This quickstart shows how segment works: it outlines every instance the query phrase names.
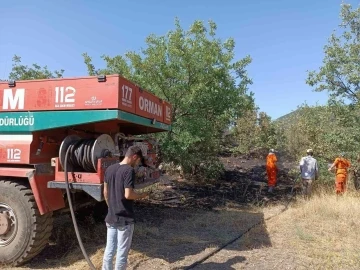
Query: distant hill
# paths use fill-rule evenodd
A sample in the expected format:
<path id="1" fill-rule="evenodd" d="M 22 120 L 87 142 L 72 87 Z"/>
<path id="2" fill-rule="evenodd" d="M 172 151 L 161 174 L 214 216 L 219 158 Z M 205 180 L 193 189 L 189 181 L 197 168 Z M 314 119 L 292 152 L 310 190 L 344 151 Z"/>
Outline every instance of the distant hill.
<path id="1" fill-rule="evenodd" d="M 305 108 L 308 113 L 310 109 L 310 112 L 316 115 L 320 113 L 323 114 L 325 109 L 328 107 L 324 106 L 308 106 L 306 107 L 301 107 L 293 111 L 278 118 L 273 121 L 274 123 L 283 127 L 294 120 L 295 120 L 295 118 L 300 116 L 305 112 Z"/>
<path id="2" fill-rule="evenodd" d="M 301 108 L 300 108 L 293 111 L 278 118 L 273 121 L 274 124 L 281 128 L 285 128 L 286 129 L 289 125 L 295 121 L 297 120 L 295 120 L 302 112 Z"/>
<path id="3" fill-rule="evenodd" d="M 297 115 L 299 113 L 299 109 L 298 109 L 294 111 L 293 111 L 278 118 L 273 121 L 276 123 L 277 123 L 289 120 L 290 119 Z"/>

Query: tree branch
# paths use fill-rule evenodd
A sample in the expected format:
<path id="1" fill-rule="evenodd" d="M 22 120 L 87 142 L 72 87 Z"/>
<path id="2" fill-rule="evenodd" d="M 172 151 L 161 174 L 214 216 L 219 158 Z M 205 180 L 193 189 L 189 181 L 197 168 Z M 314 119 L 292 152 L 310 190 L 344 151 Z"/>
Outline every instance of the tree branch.
<path id="1" fill-rule="evenodd" d="M 359 100 L 356 94 L 348 87 L 347 87 L 343 81 L 338 73 L 336 73 L 336 77 L 337 77 L 339 81 L 342 86 L 343 89 L 345 89 L 345 92 L 353 96 L 353 97 L 355 101 L 359 101 Z"/>

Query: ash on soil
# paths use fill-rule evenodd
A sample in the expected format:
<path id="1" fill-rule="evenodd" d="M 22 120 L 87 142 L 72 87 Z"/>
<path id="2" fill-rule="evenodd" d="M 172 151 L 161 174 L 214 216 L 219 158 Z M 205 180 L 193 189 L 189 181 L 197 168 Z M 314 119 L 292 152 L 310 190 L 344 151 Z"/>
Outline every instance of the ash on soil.
<path id="1" fill-rule="evenodd" d="M 183 179 L 178 176 L 171 176 L 165 177 L 154 191 L 148 202 L 152 204 L 160 204 L 164 206 L 193 208 L 202 208 L 210 210 L 216 207 L 227 205 L 240 205 L 248 204 L 265 206 L 263 205 L 283 203 L 290 197 L 295 178 L 291 171 L 296 168 L 296 163 L 289 161 L 282 153 L 277 154 L 279 171 L 277 177 L 277 185 L 272 193 L 268 192 L 266 169 L 265 163 L 266 157 L 265 153 L 253 152 L 247 155 L 235 156 L 230 154 L 224 153 L 219 157 L 225 168 L 225 172 L 222 178 L 216 181 L 201 181 L 190 178 Z M 298 192 L 296 185 L 293 192 Z"/>

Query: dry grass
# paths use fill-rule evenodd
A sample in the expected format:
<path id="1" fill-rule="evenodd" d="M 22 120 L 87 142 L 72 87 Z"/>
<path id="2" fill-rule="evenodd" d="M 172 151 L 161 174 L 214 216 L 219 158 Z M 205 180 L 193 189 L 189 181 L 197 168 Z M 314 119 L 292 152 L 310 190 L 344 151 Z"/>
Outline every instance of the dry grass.
<path id="1" fill-rule="evenodd" d="M 299 201 L 296 206 L 274 221 L 275 226 L 283 228 L 281 232 L 285 241 L 286 238 L 290 247 L 296 250 L 299 255 L 304 255 L 312 259 L 312 263 L 314 267 L 345 269 L 351 269 L 360 268 L 360 259 L 359 255 L 360 249 L 360 236 L 359 232 L 360 224 L 360 195 L 349 193 L 341 197 L 332 194 L 324 193 L 320 193 L 308 201 Z"/>
<path id="2" fill-rule="evenodd" d="M 296 204 L 283 213 L 271 219 L 266 222 L 266 228 L 271 240 L 272 246 L 261 249 L 254 249 L 243 252 L 237 253 L 236 256 L 240 255 L 246 258 L 246 262 L 239 263 L 235 269 L 355 269 L 360 269 L 360 236 L 359 232 L 360 224 L 360 198 L 359 193 L 351 192 L 341 197 L 323 191 L 318 193 L 309 200 L 298 200 Z M 259 237 L 261 237 L 261 231 L 254 229 L 248 234 L 235 244 L 235 246 L 242 247 L 251 245 Z"/>
<path id="3" fill-rule="evenodd" d="M 130 263 L 129 269 L 172 269 L 189 265 L 217 247 L 234 238 L 254 224 L 264 221 L 261 225 L 252 230 L 239 240 L 210 258 L 195 269 L 360 269 L 360 236 L 359 232 L 360 224 L 360 194 L 352 191 L 342 197 L 338 197 L 331 192 L 323 190 L 314 195 L 310 200 L 299 199 L 286 211 L 279 215 L 283 207 L 282 205 L 259 209 L 245 209 L 235 205 L 228 206 L 211 211 L 192 209 L 184 209 L 145 205 L 139 207 L 137 215 L 140 219 L 136 226 L 132 248 L 129 259 Z M 89 269 L 78 247 L 74 236 L 71 222 L 62 220 L 66 224 L 61 224 L 55 232 L 55 245 L 48 248 L 35 260 L 21 269 Z M 100 270 L 105 244 L 105 225 L 89 222 L 81 228 L 84 242 L 87 249 L 95 266 Z M 265 222 L 264 219 L 271 216 L 275 216 Z"/>
<path id="4" fill-rule="evenodd" d="M 211 211 L 196 209 L 184 209 L 145 205 L 138 209 L 139 222 L 135 226 L 133 243 L 129 258 L 129 269 L 171 269 L 176 267 L 189 265 L 203 255 L 235 237 L 249 227 L 263 220 L 263 214 L 254 209 L 235 209 L 221 208 Z M 66 222 L 62 216 L 59 226 L 55 229 L 54 238 L 54 245 L 49 247 L 35 259 L 25 266 L 17 269 L 89 269 L 78 247 L 70 219 Z M 106 237 L 106 229 L 104 224 L 96 224 L 89 220 L 81 226 L 81 234 L 86 250 L 97 269 L 101 269 L 102 260 Z M 270 245 L 269 239 L 265 237 L 260 245 Z"/>

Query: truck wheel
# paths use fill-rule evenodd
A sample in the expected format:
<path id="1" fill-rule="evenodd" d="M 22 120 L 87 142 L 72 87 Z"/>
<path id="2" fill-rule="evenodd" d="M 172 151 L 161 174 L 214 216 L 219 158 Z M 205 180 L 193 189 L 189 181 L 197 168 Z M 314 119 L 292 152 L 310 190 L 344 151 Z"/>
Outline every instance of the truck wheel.
<path id="1" fill-rule="evenodd" d="M 4 264 L 16 266 L 22 265 L 40 253 L 47 244 L 52 231 L 53 221 L 52 212 L 42 215 L 39 213 L 34 196 L 30 188 L 16 182 L 0 180 L 0 264 Z"/>

